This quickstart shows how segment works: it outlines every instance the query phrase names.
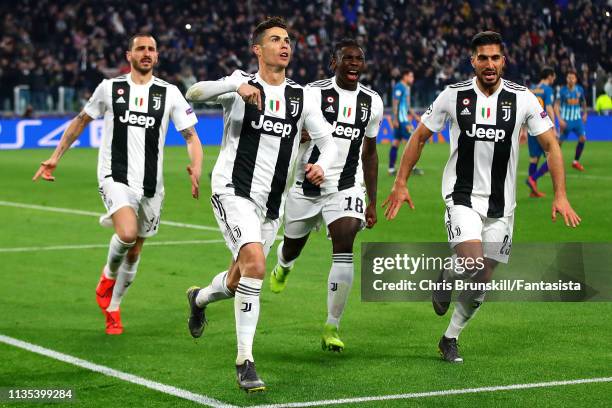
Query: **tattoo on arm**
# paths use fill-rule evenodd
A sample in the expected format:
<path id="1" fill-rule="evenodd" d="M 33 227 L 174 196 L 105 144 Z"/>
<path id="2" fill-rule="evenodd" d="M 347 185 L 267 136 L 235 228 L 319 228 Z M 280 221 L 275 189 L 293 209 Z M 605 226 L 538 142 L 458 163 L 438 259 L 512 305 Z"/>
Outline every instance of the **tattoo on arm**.
<path id="1" fill-rule="evenodd" d="M 183 137 L 186 141 L 189 141 L 195 134 L 195 130 L 192 126 L 188 128 L 181 131 L 180 132 Z"/>

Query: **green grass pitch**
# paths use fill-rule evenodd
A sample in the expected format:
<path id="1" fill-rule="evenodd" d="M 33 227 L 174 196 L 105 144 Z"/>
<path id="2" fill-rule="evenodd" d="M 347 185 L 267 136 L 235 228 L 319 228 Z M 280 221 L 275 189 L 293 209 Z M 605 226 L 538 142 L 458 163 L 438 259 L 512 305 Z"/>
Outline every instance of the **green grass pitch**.
<path id="1" fill-rule="evenodd" d="M 1 253 L 0 333 L 112 368 L 240 406 L 285 403 L 612 376 L 611 303 L 486 303 L 459 339 L 465 364 L 449 365 L 439 359 L 436 347 L 450 317 L 437 318 L 428 303 L 361 303 L 358 255 L 354 287 L 340 328 L 347 348 L 341 355 L 320 350 L 320 333 L 326 314 L 326 284 L 332 250 L 323 233 L 313 234 L 291 277 L 287 290 L 278 296 L 270 292 L 266 278 L 261 298 L 261 311 L 254 349 L 259 373 L 269 386 L 268 393 L 248 396 L 238 390 L 234 379 L 235 335 L 232 301 L 219 302 L 208 307 L 209 324 L 203 338 L 195 342 L 187 332 L 185 289 L 193 284 L 204 285 L 230 262 L 230 254 L 223 243 L 145 247 L 137 278 L 121 306 L 125 332 L 123 336 L 105 336 L 102 316 L 94 300 L 94 289 L 106 255 L 106 248 Z M 609 159 L 612 155 L 612 143 L 588 143 L 582 160 L 588 171 L 580 175 L 566 164 L 569 199 L 584 221 L 576 230 L 550 220 L 552 189 L 548 175 L 540 184 L 548 195 L 542 199 L 529 199 L 526 185 L 527 147 L 521 147 L 514 242 L 610 241 L 612 192 Z M 0 387 L 36 388 L 59 387 L 76 389 L 77 406 L 109 406 L 185 407 L 197 404 L 0 343 Z M 0 151 L 0 201 L 102 212 L 103 207 L 97 192 L 95 150 L 75 149 L 67 153 L 56 172 L 56 183 L 29 181 L 40 162 L 49 156 L 50 150 Z M 446 242 L 440 193 L 441 176 L 448 153 L 448 145 L 427 144 L 420 164 L 426 176 L 412 178 L 409 185 L 417 210 L 402 209 L 396 221 L 387 222 L 379 208 L 377 227 L 358 235 L 357 256 L 361 241 Z M 43 211 L 0 205 L 0 248 L 106 244 L 112 232 L 99 226 L 95 217 Z M 612 382 L 604 383 L 360 403 L 356 407 L 451 406 L 611 406 Z M 185 168 L 188 161 L 184 147 L 166 148 L 165 176 L 166 192 L 163 219 L 216 227 L 209 201 L 210 189 L 209 176 L 219 147 L 206 147 L 201 200 L 192 200 Z M 221 233 L 162 225 L 154 241 L 209 240 L 221 239 Z M 386 173 L 388 145 L 380 145 L 379 204 L 387 197 L 392 180 Z M 567 143 L 563 148 L 567 163 L 572 156 L 575 144 Z M 275 263 L 274 251 L 268 260 L 268 271 Z"/>

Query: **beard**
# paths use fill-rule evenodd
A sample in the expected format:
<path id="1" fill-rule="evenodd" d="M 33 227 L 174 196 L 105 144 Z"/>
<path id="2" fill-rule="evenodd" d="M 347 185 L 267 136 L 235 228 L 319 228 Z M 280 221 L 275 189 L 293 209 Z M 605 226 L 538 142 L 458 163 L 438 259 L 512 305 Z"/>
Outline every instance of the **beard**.
<path id="1" fill-rule="evenodd" d="M 153 69 L 154 64 L 152 63 L 151 62 L 150 67 L 146 68 L 140 65 L 140 63 L 136 61 L 133 61 L 131 64 L 132 69 L 139 72 L 140 74 L 145 75 L 152 71 Z"/>

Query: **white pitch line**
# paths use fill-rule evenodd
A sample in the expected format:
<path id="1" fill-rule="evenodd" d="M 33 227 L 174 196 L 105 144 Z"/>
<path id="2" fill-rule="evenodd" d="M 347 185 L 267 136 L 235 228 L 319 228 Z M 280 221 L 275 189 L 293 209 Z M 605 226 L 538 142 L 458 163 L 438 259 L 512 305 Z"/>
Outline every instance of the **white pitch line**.
<path id="1" fill-rule="evenodd" d="M 442 396 L 468 394 L 477 393 L 503 391 L 526 389 L 551 387 L 593 383 L 599 383 L 612 382 L 612 377 L 602 377 L 600 378 L 595 378 L 568 380 L 553 381 L 547 382 L 519 384 L 473 388 L 444 390 L 436 391 L 413 393 L 353 398 L 314 401 L 291 403 L 260 405 L 251 406 L 248 408 L 291 408 L 346 404 L 350 404 L 375 401 L 398 400 Z"/>
<path id="2" fill-rule="evenodd" d="M 69 355 L 62 353 L 20 340 L 0 334 L 0 342 L 35 353 L 57 360 L 108 376 L 116 378 L 157 391 L 201 404 L 207 406 L 215 408 L 237 408 L 237 407 L 209 397 L 172 386 L 150 380 L 131 374 L 119 371 L 106 366 L 100 365 Z"/>
<path id="3" fill-rule="evenodd" d="M 80 249 L 94 249 L 101 248 L 108 249 L 108 243 L 104 244 L 93 244 L 71 245 L 40 246 L 28 247 L 0 248 L 0 253 L 22 252 L 39 251 L 69 250 Z M 147 241 L 146 247 L 153 246 L 188 245 L 193 244 L 204 244 L 223 243 L 223 240 L 187 240 L 183 241 Z"/>
<path id="4" fill-rule="evenodd" d="M 75 215 L 92 216 L 99 217 L 104 214 L 93 212 L 66 208 L 46 206 L 6 201 L 0 201 L 0 206 L 5 206 L 19 208 L 23 208 L 44 211 L 63 213 Z M 203 225 L 192 224 L 170 221 L 161 220 L 161 224 L 170 226 L 201 230 L 212 231 L 218 232 L 220 228 Z"/>

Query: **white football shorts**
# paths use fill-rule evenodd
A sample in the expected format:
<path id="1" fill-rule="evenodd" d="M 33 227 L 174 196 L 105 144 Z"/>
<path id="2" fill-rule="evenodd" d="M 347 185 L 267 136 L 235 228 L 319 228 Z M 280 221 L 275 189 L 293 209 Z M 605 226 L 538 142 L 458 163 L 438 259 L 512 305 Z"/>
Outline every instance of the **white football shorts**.
<path id="1" fill-rule="evenodd" d="M 294 187 L 289 191 L 285 205 L 285 221 L 284 235 L 290 238 L 297 239 L 305 236 L 310 233 L 313 229 L 318 229 L 323 221 L 327 227 L 336 220 L 345 217 L 352 217 L 361 220 L 361 228 L 365 228 L 365 211 L 366 205 L 364 188 L 360 186 L 354 186 L 348 189 L 320 196 L 305 196 L 299 187 Z"/>
<path id="2" fill-rule="evenodd" d="M 240 249 L 247 243 L 258 242 L 262 243 L 266 258 L 276 238 L 277 233 L 280 226 L 280 218 L 273 220 L 266 218 L 266 212 L 252 201 L 246 198 L 230 194 L 212 194 L 211 201 L 214 214 L 227 246 L 230 250 L 234 259 L 237 259 Z"/>
<path id="3" fill-rule="evenodd" d="M 483 242 L 484 256 L 502 263 L 507 263 L 511 252 L 514 215 L 498 218 L 492 218 L 484 217 L 471 208 L 461 205 L 455 205 L 447 203 L 447 206 L 444 218 L 445 222 L 445 226 L 451 248 L 462 242 L 470 240 L 479 240 Z"/>
<path id="4" fill-rule="evenodd" d="M 152 197 L 146 197 L 140 192 L 132 188 L 125 184 L 115 181 L 110 177 L 103 180 L 99 187 L 100 194 L 107 211 L 99 220 L 100 224 L 105 227 L 113 227 L 112 216 L 120 208 L 128 206 L 134 209 L 138 220 L 138 237 L 147 238 L 156 235 L 159 229 L 161 215 L 164 197 L 164 191 L 158 192 Z"/>

